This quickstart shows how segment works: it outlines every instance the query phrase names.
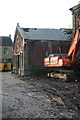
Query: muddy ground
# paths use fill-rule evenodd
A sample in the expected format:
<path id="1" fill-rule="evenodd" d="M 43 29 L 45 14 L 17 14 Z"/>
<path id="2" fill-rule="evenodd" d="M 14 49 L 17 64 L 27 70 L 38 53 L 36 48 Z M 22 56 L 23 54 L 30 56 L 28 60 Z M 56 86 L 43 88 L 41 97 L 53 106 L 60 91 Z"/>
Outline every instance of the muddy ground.
<path id="1" fill-rule="evenodd" d="M 80 117 L 79 115 L 80 111 L 80 93 L 79 89 L 80 85 L 80 82 L 76 80 L 73 82 L 61 82 L 60 80 L 52 78 L 49 79 L 49 78 L 42 76 L 44 77 L 39 76 L 33 77 L 35 76 L 29 76 L 21 78 L 18 77 L 18 76 L 8 72 L 3 72 L 5 73 L 2 73 L 2 111 L 2 117 L 5 118 L 43 118 L 47 118 L 45 119 L 52 118 L 70 118 L 79 119 Z"/>

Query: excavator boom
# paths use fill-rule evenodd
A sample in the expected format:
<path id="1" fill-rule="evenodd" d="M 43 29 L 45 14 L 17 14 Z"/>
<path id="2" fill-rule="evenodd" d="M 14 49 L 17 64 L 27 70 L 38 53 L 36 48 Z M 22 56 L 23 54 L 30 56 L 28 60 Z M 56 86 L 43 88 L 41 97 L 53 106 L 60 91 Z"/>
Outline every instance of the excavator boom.
<path id="1" fill-rule="evenodd" d="M 72 42 L 68 53 L 68 57 L 72 58 L 71 59 L 71 63 L 74 63 L 75 61 L 76 56 L 80 47 L 80 28 L 78 28 L 76 32 L 75 37 L 74 37 Z"/>

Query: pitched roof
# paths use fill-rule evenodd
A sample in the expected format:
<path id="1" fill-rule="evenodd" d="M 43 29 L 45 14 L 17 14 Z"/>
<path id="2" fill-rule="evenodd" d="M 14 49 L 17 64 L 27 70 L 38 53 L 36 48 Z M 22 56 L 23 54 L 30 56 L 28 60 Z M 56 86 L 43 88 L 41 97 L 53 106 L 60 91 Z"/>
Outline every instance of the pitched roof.
<path id="1" fill-rule="evenodd" d="M 79 1 L 78 5 L 75 6 L 69 9 L 69 10 L 74 11 L 80 8 L 80 3 Z"/>
<path id="2" fill-rule="evenodd" d="M 12 46 L 12 41 L 10 37 L 8 36 L 0 36 L 0 46 Z"/>
<path id="3" fill-rule="evenodd" d="M 22 28 L 18 26 L 17 27 L 17 28 L 23 38 L 23 39 L 34 40 L 62 40 L 60 41 L 65 40 L 69 40 L 68 37 L 67 33 L 59 29 L 44 29 L 40 28 L 42 29 L 36 28 Z"/>
<path id="4" fill-rule="evenodd" d="M 26 34 L 28 39 L 39 40 L 67 40 L 67 38 L 65 34 L 63 34 L 65 33 L 58 29 L 36 29 L 38 30 L 33 30 L 27 33 Z"/>

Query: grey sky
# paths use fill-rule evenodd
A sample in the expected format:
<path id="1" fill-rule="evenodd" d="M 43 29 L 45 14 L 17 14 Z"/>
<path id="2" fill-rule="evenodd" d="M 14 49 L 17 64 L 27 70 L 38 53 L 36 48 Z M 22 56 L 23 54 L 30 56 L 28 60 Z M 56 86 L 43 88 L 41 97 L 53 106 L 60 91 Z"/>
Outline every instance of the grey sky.
<path id="1" fill-rule="evenodd" d="M 36 28 L 71 28 L 72 26 L 72 15 L 70 10 L 69 9 L 74 6 L 78 4 L 79 0 L 0 0 L 0 36 L 8 36 L 10 33 L 12 36 L 12 40 L 13 40 L 16 27 L 18 21 L 21 27 Z"/>

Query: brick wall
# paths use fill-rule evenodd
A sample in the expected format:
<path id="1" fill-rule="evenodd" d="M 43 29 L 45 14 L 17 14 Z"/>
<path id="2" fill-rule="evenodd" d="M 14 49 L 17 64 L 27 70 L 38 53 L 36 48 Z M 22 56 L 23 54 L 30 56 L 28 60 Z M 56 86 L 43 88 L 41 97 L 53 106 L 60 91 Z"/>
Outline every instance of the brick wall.
<path id="1" fill-rule="evenodd" d="M 23 75 L 24 73 L 23 74 L 24 68 L 24 50 L 23 43 L 23 39 L 17 29 L 16 28 L 16 32 L 14 46 L 14 51 L 13 64 L 13 72 L 19 74 Z M 19 51 L 19 50 L 21 49 L 23 53 L 19 55 L 14 55 L 20 52 Z"/>
<path id="2" fill-rule="evenodd" d="M 18 30 L 16 30 L 16 37 L 15 37 L 15 43 L 14 43 L 14 52 L 19 52 L 19 49 L 23 49 L 23 39 L 18 31 Z M 19 40 L 19 41 L 18 40 Z M 18 41 L 18 42 L 17 41 Z"/>
<path id="3" fill-rule="evenodd" d="M 51 54 L 51 53 L 48 52 L 51 52 L 51 50 L 53 55 L 54 54 L 60 53 L 58 48 L 60 47 L 61 48 L 61 52 L 65 54 L 67 54 L 69 49 L 70 44 L 69 40 L 68 42 L 63 41 L 65 42 L 55 41 L 42 42 L 37 40 L 38 41 L 33 40 L 35 41 L 30 41 L 32 40 L 28 41 L 28 43 L 24 50 L 25 53 L 24 58 L 25 56 L 24 60 L 25 68 L 24 66 L 25 70 L 25 75 L 28 71 L 30 73 L 31 72 L 35 72 L 35 71 L 44 69 L 44 57 L 46 57 L 46 52 L 47 50 L 48 54 Z M 51 48 L 49 46 L 50 44 Z"/>
<path id="4" fill-rule="evenodd" d="M 69 48 L 70 42 L 63 41 L 59 42 L 61 41 L 51 41 L 35 40 L 27 40 L 27 45 L 25 46 L 23 46 L 23 39 L 17 30 L 16 33 L 14 47 L 14 52 L 15 54 L 16 52 L 18 53 L 20 49 L 23 49 L 23 53 L 18 55 L 16 55 L 14 54 L 13 65 L 13 66 L 15 69 L 15 71 L 13 72 L 23 75 L 30 74 L 36 71 L 41 70 L 41 71 L 44 70 L 44 57 L 46 57 L 46 55 L 59 53 L 59 47 L 61 48 L 61 52 L 64 53 L 66 53 L 67 55 Z M 17 43 L 17 39 L 19 39 L 18 46 Z"/>
<path id="5" fill-rule="evenodd" d="M 34 45 L 31 46 L 30 44 L 29 49 L 29 62 L 31 66 L 37 66 L 41 67 L 43 64 L 43 58 L 46 57 L 46 53 L 45 55 L 46 49 L 46 44 L 45 43 L 41 43 L 40 41 L 38 42 L 34 42 Z"/>

